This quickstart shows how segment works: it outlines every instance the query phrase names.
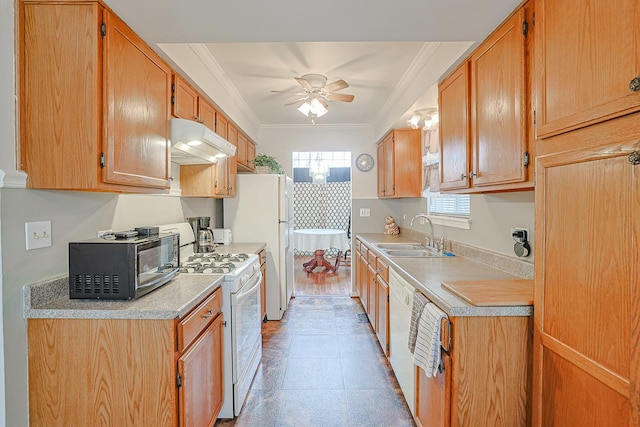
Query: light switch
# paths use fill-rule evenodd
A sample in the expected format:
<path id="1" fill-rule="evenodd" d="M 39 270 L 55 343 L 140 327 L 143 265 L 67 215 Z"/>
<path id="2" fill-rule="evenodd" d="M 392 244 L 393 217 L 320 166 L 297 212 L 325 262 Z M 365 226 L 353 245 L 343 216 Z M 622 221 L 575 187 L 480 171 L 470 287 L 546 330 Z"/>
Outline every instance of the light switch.
<path id="1" fill-rule="evenodd" d="M 50 247 L 52 243 L 51 221 L 39 221 L 35 222 L 29 222 L 25 223 L 25 230 L 26 250 L 31 250 L 41 248 Z"/>
<path id="2" fill-rule="evenodd" d="M 360 208 L 360 217 L 370 217 L 370 208 Z"/>

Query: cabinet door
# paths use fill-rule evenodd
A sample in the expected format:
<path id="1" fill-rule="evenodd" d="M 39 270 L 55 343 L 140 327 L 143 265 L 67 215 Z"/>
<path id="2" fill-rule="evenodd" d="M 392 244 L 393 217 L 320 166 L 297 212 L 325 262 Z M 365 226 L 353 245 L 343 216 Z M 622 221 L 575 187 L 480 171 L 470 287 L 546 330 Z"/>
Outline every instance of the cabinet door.
<path id="1" fill-rule="evenodd" d="M 198 115 L 198 99 L 199 101 L 198 93 L 179 75 L 175 74 L 174 77 L 173 115 L 179 118 L 190 120 L 199 120 Z"/>
<path id="2" fill-rule="evenodd" d="M 229 123 L 228 126 L 228 131 L 227 140 L 236 146 L 236 155 L 228 158 L 228 166 L 227 189 L 227 195 L 232 196 L 236 196 L 237 172 L 238 130 L 233 124 Z"/>
<path id="3" fill-rule="evenodd" d="M 637 0 L 612 0 L 605 2 L 585 0 L 536 0 L 536 69 L 537 91 L 537 137 L 545 137 L 640 110 L 640 92 L 633 92 L 630 88 L 630 82 L 640 76 L 640 5 Z"/>
<path id="4" fill-rule="evenodd" d="M 536 280 L 535 305 L 534 422 L 536 426 L 627 426 L 640 424 L 640 349 L 637 345 L 640 331 L 640 275 L 639 271 L 640 205 L 640 166 L 632 166 L 627 157 L 631 150 L 640 148 L 637 142 L 622 143 L 542 157 L 538 164 L 536 196 Z"/>
<path id="5" fill-rule="evenodd" d="M 111 183 L 150 187 L 169 188 L 170 164 L 170 125 L 171 69 L 128 27 L 115 15 L 107 11 L 105 15 L 106 27 L 105 59 L 106 123 L 105 131 L 103 181 Z"/>
<path id="6" fill-rule="evenodd" d="M 416 418 L 422 427 L 450 427 L 450 410 L 451 358 L 447 353 L 442 353 L 442 365 L 445 371 L 434 377 L 427 378 L 423 370 L 416 367 Z"/>
<path id="7" fill-rule="evenodd" d="M 375 330 L 377 325 L 376 306 L 376 297 L 378 289 L 377 280 L 377 276 L 374 268 L 371 264 L 367 264 L 367 312 L 371 324 Z"/>
<path id="8" fill-rule="evenodd" d="M 182 385 L 179 389 L 180 427 L 190 427 L 213 426 L 217 418 L 223 402 L 223 325 L 223 316 L 219 315 L 205 331 L 178 360 L 178 371 L 182 379 Z"/>
<path id="9" fill-rule="evenodd" d="M 395 184 L 396 180 L 395 174 L 396 170 L 395 147 L 395 141 L 393 133 L 391 133 L 384 139 L 384 153 L 383 157 L 384 161 L 384 197 L 391 197 L 395 195 Z"/>
<path id="10" fill-rule="evenodd" d="M 523 23 L 526 19 L 525 8 L 521 8 L 516 14 L 502 25 L 497 32 L 491 35 L 471 57 L 472 109 L 473 187 L 521 182 L 527 179 L 526 167 L 522 158 L 527 150 L 527 111 L 526 93 L 527 71 L 525 60 L 526 37 L 523 33 Z"/>
<path id="11" fill-rule="evenodd" d="M 464 62 L 459 68 L 439 85 L 440 137 L 440 175 L 441 179 L 440 188 L 444 190 L 463 189 L 469 187 L 469 157 L 468 150 L 470 138 L 469 133 L 469 81 L 468 62 Z"/>
<path id="12" fill-rule="evenodd" d="M 247 166 L 249 170 L 254 171 L 255 167 L 253 161 L 255 159 L 256 155 L 256 148 L 255 144 L 251 141 L 247 139 Z"/>
<path id="13" fill-rule="evenodd" d="M 240 132 L 238 134 L 237 157 L 236 155 L 238 164 L 244 166 L 248 166 L 248 153 L 247 148 L 248 142 L 246 137 Z"/>
<path id="14" fill-rule="evenodd" d="M 385 181 L 386 183 L 385 174 L 385 160 L 384 141 L 380 141 L 377 146 L 377 194 L 379 198 L 383 198 L 385 195 Z"/>
<path id="15" fill-rule="evenodd" d="M 225 116 L 220 113 L 221 112 L 216 112 L 216 114 L 215 129 L 211 129 L 213 130 L 224 139 L 228 139 L 228 121 Z"/>
<path id="16" fill-rule="evenodd" d="M 388 356 L 389 352 L 388 343 L 389 326 L 388 322 L 389 314 L 388 302 L 389 298 L 389 286 L 378 274 L 376 277 L 377 284 L 376 303 L 376 326 L 375 330 L 379 343 L 382 348 L 384 353 Z"/>
<path id="17" fill-rule="evenodd" d="M 212 130 L 216 129 L 215 128 L 215 121 L 216 111 L 213 106 L 200 97 L 198 101 L 198 116 L 199 120 L 207 127 Z"/>
<path id="18" fill-rule="evenodd" d="M 20 58 L 20 169 L 28 173 L 28 186 L 32 188 L 94 188 L 99 186 L 100 175 L 97 171 L 102 139 L 102 65 L 100 24 L 103 20 L 103 8 L 97 3 L 87 4 L 21 3 Z"/>

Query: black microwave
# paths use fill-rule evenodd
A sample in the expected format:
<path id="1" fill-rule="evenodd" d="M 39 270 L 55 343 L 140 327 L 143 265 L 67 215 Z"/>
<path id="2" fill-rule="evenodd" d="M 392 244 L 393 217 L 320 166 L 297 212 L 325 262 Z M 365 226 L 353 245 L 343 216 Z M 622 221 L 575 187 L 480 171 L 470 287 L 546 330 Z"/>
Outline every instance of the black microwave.
<path id="1" fill-rule="evenodd" d="M 175 233 L 162 233 L 157 235 L 117 239 L 96 238 L 78 242 L 69 242 L 69 295 L 71 299 L 91 299 L 118 300 L 135 299 L 167 283 L 177 275 L 179 270 L 179 235 Z"/>

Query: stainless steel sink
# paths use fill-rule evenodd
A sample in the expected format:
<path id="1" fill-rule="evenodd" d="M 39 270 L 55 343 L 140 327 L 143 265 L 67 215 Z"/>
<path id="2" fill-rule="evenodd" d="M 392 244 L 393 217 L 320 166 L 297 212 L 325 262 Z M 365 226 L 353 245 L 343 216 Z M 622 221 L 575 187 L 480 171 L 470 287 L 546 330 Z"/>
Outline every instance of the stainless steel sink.
<path id="1" fill-rule="evenodd" d="M 376 245 L 377 247 L 384 250 L 386 249 L 399 250 L 423 250 L 426 248 L 420 244 L 400 243 L 380 243 Z"/>
<path id="2" fill-rule="evenodd" d="M 388 256 L 393 257 L 409 257 L 422 258 L 443 257 L 448 256 L 438 252 L 422 248 L 424 249 L 382 249 Z"/>

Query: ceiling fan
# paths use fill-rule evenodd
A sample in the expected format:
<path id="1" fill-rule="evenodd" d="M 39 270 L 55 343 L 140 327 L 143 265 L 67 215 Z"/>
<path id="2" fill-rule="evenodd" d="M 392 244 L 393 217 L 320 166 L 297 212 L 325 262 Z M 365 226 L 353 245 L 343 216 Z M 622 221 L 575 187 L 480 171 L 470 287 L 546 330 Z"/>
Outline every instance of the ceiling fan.
<path id="1" fill-rule="evenodd" d="M 345 81 L 341 79 L 328 84 L 326 76 L 318 74 L 307 74 L 300 77 L 295 77 L 295 79 L 303 88 L 305 92 L 294 92 L 299 98 L 291 102 L 285 104 L 285 106 L 293 105 L 303 101 L 298 110 L 307 116 L 311 114 L 315 117 L 320 117 L 328 112 L 328 105 L 327 100 L 333 101 L 352 102 L 355 96 L 351 94 L 334 93 L 350 86 Z M 274 92 L 282 92 L 280 91 L 271 91 Z"/>

